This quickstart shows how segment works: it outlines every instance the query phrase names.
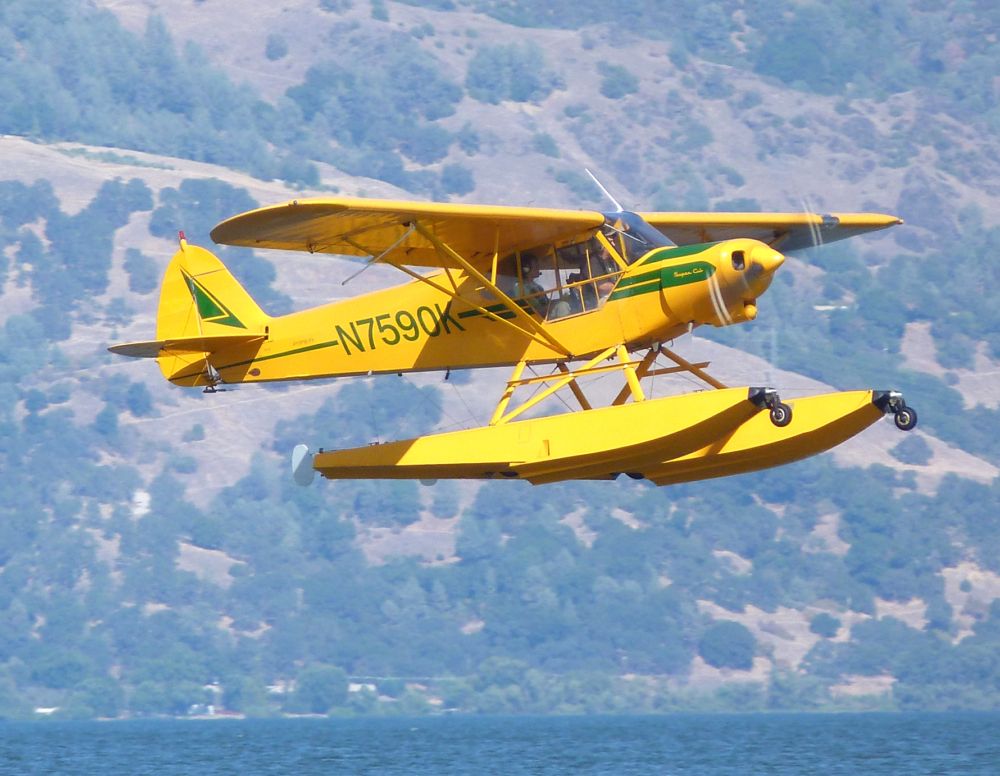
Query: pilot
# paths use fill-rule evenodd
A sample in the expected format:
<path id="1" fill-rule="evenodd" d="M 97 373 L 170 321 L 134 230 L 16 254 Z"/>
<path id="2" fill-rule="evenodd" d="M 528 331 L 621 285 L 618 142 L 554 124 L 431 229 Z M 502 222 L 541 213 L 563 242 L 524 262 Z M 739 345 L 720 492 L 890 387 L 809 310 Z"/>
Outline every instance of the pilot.
<path id="1" fill-rule="evenodd" d="M 512 254 L 502 259 L 499 263 L 496 279 L 496 285 L 499 290 L 506 295 L 512 298 L 519 296 L 519 287 L 516 269 L 515 256 Z M 490 294 L 488 298 L 495 299 L 494 295 Z"/>
<path id="2" fill-rule="evenodd" d="M 612 255 L 610 250 L 604 242 L 598 240 L 598 260 L 602 267 L 602 274 L 611 272 L 616 265 L 616 263 Z M 613 245 L 613 237 L 608 239 Z"/>
<path id="3" fill-rule="evenodd" d="M 529 297 L 528 302 L 537 313 L 544 317 L 548 306 L 548 300 L 543 293 L 544 289 L 538 282 L 541 272 L 538 259 L 535 254 L 527 252 L 521 254 L 521 271 L 523 291 L 522 296 Z"/>
<path id="4" fill-rule="evenodd" d="M 595 275 L 601 276 L 596 285 L 598 299 L 604 299 L 610 294 L 614 287 L 615 282 L 613 278 L 607 276 L 615 273 L 619 266 L 612 256 L 607 246 L 602 241 L 596 241 L 598 247 L 597 254 L 595 257 L 597 266 Z"/>

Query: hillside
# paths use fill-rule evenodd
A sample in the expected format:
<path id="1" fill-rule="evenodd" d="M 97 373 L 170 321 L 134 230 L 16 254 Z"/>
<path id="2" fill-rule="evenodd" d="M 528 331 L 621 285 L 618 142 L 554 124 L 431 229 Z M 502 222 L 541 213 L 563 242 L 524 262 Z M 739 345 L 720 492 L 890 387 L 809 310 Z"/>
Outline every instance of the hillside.
<path id="1" fill-rule="evenodd" d="M 150 0 L 65 1 L 38 15 L 26 1 L 0 11 L 10 109 L 0 128 L 0 226 L 6 239 L 0 263 L 0 425 L 3 532 L 0 541 L 0 714 L 23 718 L 42 706 L 70 716 L 180 714 L 209 705 L 250 714 L 348 709 L 356 713 L 652 711 L 686 708 L 994 708 L 1000 698 L 1000 675 L 993 666 L 1000 620 L 997 270 L 989 258 L 1000 246 L 997 111 L 954 81 L 998 70 L 996 52 L 983 51 L 958 7 L 931 12 L 913 3 L 912 19 L 948 22 L 955 35 L 940 52 L 911 19 L 868 19 L 901 45 L 837 80 L 846 63 L 821 57 L 828 74 L 789 70 L 762 54 L 778 33 L 737 4 L 721 3 L 714 27 L 699 19 L 683 40 L 659 23 L 636 29 L 568 23 L 569 16 L 534 18 L 528 3 L 291 0 L 280 5 L 214 0 L 177 5 Z M 111 357 L 107 344 L 150 337 L 157 285 L 181 230 L 202 246 L 217 220 L 256 205 L 322 193 L 581 207 L 601 204 L 582 168 L 589 167 L 629 207 L 660 209 L 873 210 L 900 214 L 905 227 L 794 256 L 753 324 L 686 337 L 676 348 L 734 384 L 770 382 L 791 397 L 830 388 L 900 387 L 921 413 L 921 429 L 904 439 L 886 422 L 821 458 L 759 474 L 662 490 L 634 481 L 531 487 L 520 483 L 325 483 L 296 490 L 286 473 L 291 445 L 346 446 L 484 422 L 506 374 L 497 371 L 245 388 L 210 396 L 165 385 L 154 365 Z M 333 257 L 223 250 L 219 253 L 269 310 L 280 312 L 393 284 L 399 277 L 380 266 L 341 286 L 356 265 Z M 844 48 L 859 51 L 867 33 L 857 25 L 841 31 Z M 786 6 L 795 29 L 812 11 Z"/>

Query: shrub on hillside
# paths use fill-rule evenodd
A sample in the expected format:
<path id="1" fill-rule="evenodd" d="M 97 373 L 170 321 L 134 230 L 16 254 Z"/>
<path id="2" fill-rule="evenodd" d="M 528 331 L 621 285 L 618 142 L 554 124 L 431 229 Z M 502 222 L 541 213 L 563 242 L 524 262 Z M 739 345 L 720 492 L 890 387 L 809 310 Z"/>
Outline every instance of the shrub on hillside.
<path id="1" fill-rule="evenodd" d="M 698 654 L 710 665 L 717 668 L 728 668 L 746 670 L 752 668 L 756 644 L 753 634 L 743 625 L 734 621 L 721 621 L 713 624 L 706 629 L 698 643 Z"/>
<path id="2" fill-rule="evenodd" d="M 553 90 L 556 80 L 552 74 L 546 72 L 544 55 L 540 47 L 532 42 L 521 44 L 484 46 L 478 50 L 469 63 L 466 80 L 466 87 L 473 98 L 480 101 L 495 104 L 505 100 L 520 102 L 535 102 L 545 99 Z"/>

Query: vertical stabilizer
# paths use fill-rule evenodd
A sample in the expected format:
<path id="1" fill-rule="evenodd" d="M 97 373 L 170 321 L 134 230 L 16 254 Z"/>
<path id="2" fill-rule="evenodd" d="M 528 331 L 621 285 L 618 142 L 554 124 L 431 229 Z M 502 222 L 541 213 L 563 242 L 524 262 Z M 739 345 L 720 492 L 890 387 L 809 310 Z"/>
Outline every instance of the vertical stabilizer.
<path id="1" fill-rule="evenodd" d="M 264 335 L 270 319 L 217 257 L 208 250 L 189 244 L 182 237 L 180 247 L 167 267 L 162 284 L 157 317 L 156 336 L 159 341 L 205 338 L 231 338 L 235 335 Z M 211 352 L 193 349 L 188 351 L 172 348 L 162 352 L 157 360 L 165 377 L 175 383 L 185 385 L 212 385 L 210 358 Z"/>
<path id="2" fill-rule="evenodd" d="M 183 242 L 168 266 L 162 284 L 158 310 L 156 335 L 159 340 L 188 336 L 205 336 L 248 333 L 262 331 L 269 318 L 217 257 L 207 250 Z"/>

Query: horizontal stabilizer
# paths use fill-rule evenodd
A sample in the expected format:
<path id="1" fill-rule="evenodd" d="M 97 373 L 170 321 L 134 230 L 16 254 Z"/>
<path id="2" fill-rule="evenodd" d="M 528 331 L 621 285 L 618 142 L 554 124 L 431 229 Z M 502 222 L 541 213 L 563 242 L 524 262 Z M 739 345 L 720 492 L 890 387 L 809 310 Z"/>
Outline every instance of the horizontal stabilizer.
<path id="1" fill-rule="evenodd" d="M 180 337 L 159 340 L 118 344 L 107 348 L 111 353 L 137 358 L 156 358 L 164 355 L 164 351 L 175 352 L 193 352 L 212 353 L 236 346 L 263 342 L 267 337 L 262 334 L 228 334 L 226 335 Z"/>

